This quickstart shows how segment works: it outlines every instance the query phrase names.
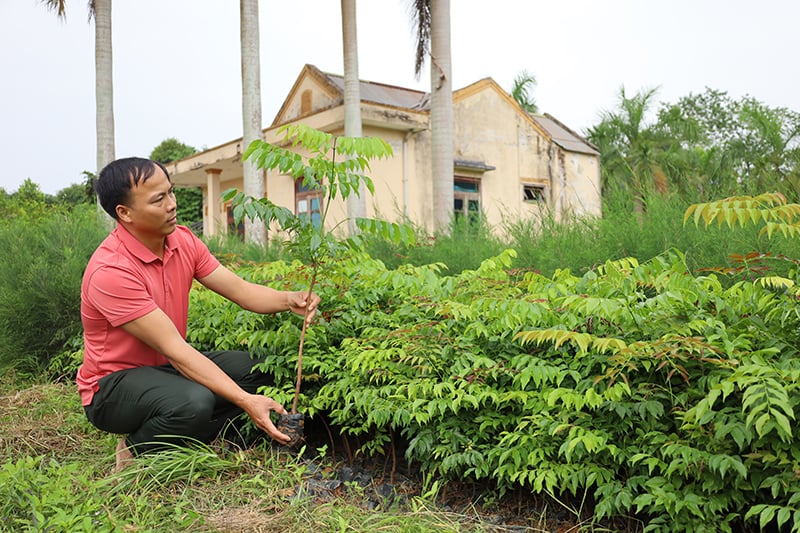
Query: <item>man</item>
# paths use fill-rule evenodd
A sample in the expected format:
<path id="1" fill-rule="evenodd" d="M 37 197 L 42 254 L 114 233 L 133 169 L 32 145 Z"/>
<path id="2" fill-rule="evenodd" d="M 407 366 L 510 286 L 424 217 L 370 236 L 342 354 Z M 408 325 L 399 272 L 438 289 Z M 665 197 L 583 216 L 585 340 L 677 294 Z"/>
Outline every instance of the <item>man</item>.
<path id="1" fill-rule="evenodd" d="M 245 281 L 219 263 L 204 244 L 185 227 L 177 225 L 174 189 L 164 165 L 143 158 L 126 158 L 112 162 L 100 172 L 95 188 L 102 207 L 117 221 L 117 225 L 91 257 L 83 277 L 81 303 L 85 347 L 84 358 L 76 380 L 87 418 L 100 430 L 127 435 L 117 445 L 115 471 L 126 467 L 136 455 L 158 448 L 159 444 L 192 440 L 210 442 L 232 418 L 245 411 L 258 428 L 282 444 L 290 438 L 276 429 L 269 415 L 286 413 L 284 407 L 270 398 L 256 393 L 258 387 L 272 382 L 268 375 L 251 370 L 254 363 L 245 351 L 201 353 L 186 342 L 189 292 L 194 279 L 249 311 L 267 314 L 289 310 L 313 320 L 320 299 L 314 294 L 308 302 L 306 293 L 281 291 Z"/>

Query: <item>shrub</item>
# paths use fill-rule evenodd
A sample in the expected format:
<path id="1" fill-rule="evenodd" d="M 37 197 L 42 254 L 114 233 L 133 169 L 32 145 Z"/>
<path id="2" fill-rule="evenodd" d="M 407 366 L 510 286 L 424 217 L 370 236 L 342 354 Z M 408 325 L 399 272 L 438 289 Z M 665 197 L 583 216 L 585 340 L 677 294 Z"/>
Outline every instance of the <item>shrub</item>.
<path id="1" fill-rule="evenodd" d="M 665 253 L 643 264 L 633 259 L 606 262 L 578 277 L 562 270 L 549 277 L 512 270 L 514 252 L 508 251 L 456 276 L 442 276 L 442 265 L 404 266 L 391 270 L 365 255 L 325 265 L 325 283 L 319 286 L 322 320 L 308 330 L 304 403 L 308 414 L 322 413 L 347 435 L 355 435 L 364 453 L 401 453 L 439 479 L 485 479 L 503 490 L 518 488 L 550 494 L 577 507 L 582 500 L 589 519 L 610 524 L 630 517 L 648 524 L 647 531 L 730 531 L 758 521 L 800 519 L 798 504 L 800 441 L 792 425 L 800 402 L 798 355 L 800 320 L 796 298 L 785 290 L 743 280 L 725 287 L 715 275 L 693 276 L 680 252 Z M 246 347 L 267 359 L 263 367 L 276 374 L 277 382 L 267 393 L 280 402 L 291 398 L 293 353 L 299 333 L 299 319 L 248 314 L 200 290 L 194 298 L 190 338 L 214 350 Z M 303 268 L 278 262 L 247 268 L 244 275 L 282 289 L 303 284 Z"/>
<path id="2" fill-rule="evenodd" d="M 76 207 L 70 214 L 54 211 L 38 220 L 30 221 L 15 218 L 0 226 L 0 247 L 3 251 L 0 267 L 0 367 L 14 367 L 23 374 L 40 374 L 46 369 L 52 357 L 66 350 L 73 352 L 80 346 L 82 331 L 80 316 L 80 288 L 83 271 L 91 255 L 107 232 L 99 221 L 95 206 Z"/>
<path id="3" fill-rule="evenodd" d="M 104 503 L 81 463 L 63 463 L 43 457 L 24 457 L 14 462 L 6 462 L 0 466 L 0 514 L 3 518 L 0 531 L 66 531 L 79 533 L 110 532 L 118 530 L 104 508 Z"/>

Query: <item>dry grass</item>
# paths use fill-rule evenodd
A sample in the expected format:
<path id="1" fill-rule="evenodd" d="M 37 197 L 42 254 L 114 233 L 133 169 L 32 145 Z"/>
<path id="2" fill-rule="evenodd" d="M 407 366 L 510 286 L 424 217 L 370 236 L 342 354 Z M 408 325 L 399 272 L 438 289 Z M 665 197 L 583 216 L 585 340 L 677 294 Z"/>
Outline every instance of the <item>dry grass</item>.
<path id="1" fill-rule="evenodd" d="M 337 466 L 324 459 L 316 460 L 312 469 L 307 462 L 264 446 L 237 452 L 226 451 L 218 442 L 198 451 L 185 450 L 139 460 L 119 477 L 110 475 L 117 436 L 97 431 L 85 418 L 74 383 L 46 383 L 21 387 L 7 376 L 0 379 L 0 460 L 4 463 L 28 456 L 43 456 L 81 465 L 81 471 L 96 481 L 98 494 L 108 501 L 108 513 L 125 532 L 165 530 L 234 533 L 296 533 L 312 531 L 383 532 L 409 531 L 420 532 L 507 532 L 521 529 L 498 524 L 469 505 L 470 491 L 451 486 L 460 496 L 448 500 L 466 502 L 445 511 L 420 496 L 420 486 L 415 486 L 405 492 L 402 505 L 376 506 L 372 487 L 344 486 L 321 494 L 309 488 L 316 481 L 337 478 Z M 574 523 L 570 525 L 541 516 L 536 519 L 520 517 L 529 531 L 577 531 Z M 176 528 L 175 517 L 186 518 L 182 526 Z"/>
<path id="2" fill-rule="evenodd" d="M 113 451 L 113 446 L 109 451 L 108 444 L 113 441 L 109 436 L 93 428 L 85 419 L 74 384 L 66 383 L 52 383 L 30 386 L 17 390 L 10 390 L 12 386 L 7 383 L 2 387 L 3 394 L 0 398 L 0 462 L 28 455 L 33 456 L 45 455 L 61 458 L 84 457 L 91 455 L 101 458 Z"/>

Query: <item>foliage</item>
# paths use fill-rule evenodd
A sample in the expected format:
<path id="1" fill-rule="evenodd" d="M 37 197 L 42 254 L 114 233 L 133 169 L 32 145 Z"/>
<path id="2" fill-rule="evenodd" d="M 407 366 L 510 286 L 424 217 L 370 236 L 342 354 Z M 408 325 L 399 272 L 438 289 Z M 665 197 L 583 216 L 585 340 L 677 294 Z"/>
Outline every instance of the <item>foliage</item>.
<path id="1" fill-rule="evenodd" d="M 211 253 L 227 266 L 234 268 L 244 263 L 263 262 L 286 258 L 285 252 L 281 244 L 271 241 L 264 245 L 245 242 L 236 235 L 227 233 L 203 238 Z"/>
<path id="2" fill-rule="evenodd" d="M 329 232 L 325 223 L 332 201 L 338 197 L 345 201 L 352 193 L 358 195 L 362 184 L 374 194 L 373 182 L 364 172 L 369 169 L 369 160 L 391 156 L 392 150 L 386 142 L 378 138 L 337 137 L 301 124 L 293 124 L 280 127 L 277 132 L 284 135 L 281 145 L 268 143 L 262 140 L 254 140 L 244 153 L 244 159 L 252 159 L 259 169 L 276 169 L 301 181 L 306 190 L 318 192 L 323 203 L 321 220 L 317 226 L 309 216 L 295 214 L 292 210 L 275 204 L 266 198 L 254 198 L 234 189 L 224 192 L 223 199 L 232 202 L 234 218 L 237 224 L 246 216 L 253 220 L 261 220 L 268 225 L 276 223 L 281 231 L 288 233 L 290 239 L 284 242 L 285 247 L 312 267 L 307 291 L 310 298 L 317 280 L 317 274 L 322 263 L 349 251 L 363 247 L 363 234 L 377 235 L 397 243 L 411 243 L 415 234 L 406 226 L 375 219 L 359 218 L 354 221 L 360 232 L 343 241 L 335 236 L 335 228 Z M 291 412 L 296 413 L 302 377 L 302 357 L 307 323 L 303 321 L 298 351 L 296 389 Z M 297 151 L 299 148 L 310 155 L 306 157 Z M 337 156 L 344 156 L 345 160 L 337 161 Z M 282 146 L 289 145 L 291 150 Z"/>
<path id="3" fill-rule="evenodd" d="M 165 164 L 185 158 L 197 152 L 194 147 L 187 145 L 172 137 L 163 141 L 150 152 L 149 159 Z"/>
<path id="4" fill-rule="evenodd" d="M 478 268 L 483 259 L 497 255 L 508 245 L 492 233 L 492 229 L 486 225 L 483 218 L 476 223 L 465 218 L 453 219 L 449 232 L 429 234 L 425 228 L 414 228 L 415 236 L 412 244 L 397 244 L 380 237 L 366 237 L 364 249 L 373 257 L 382 261 L 389 268 L 395 268 L 407 264 L 421 265 L 440 262 L 445 263 L 449 272 L 456 274 L 464 270 L 472 270 Z"/>
<path id="5" fill-rule="evenodd" d="M 800 205 L 788 203 L 786 197 L 780 193 L 765 193 L 754 197 L 750 196 L 729 197 L 722 200 L 691 205 L 686 210 L 684 216 L 684 225 L 692 219 L 697 227 L 702 222 L 707 229 L 710 225 L 725 226 L 732 229 L 751 226 L 760 228 L 758 236 L 773 241 L 781 238 L 790 243 L 796 243 L 800 235 Z M 800 278 L 800 259 L 783 254 L 751 250 L 744 254 L 739 253 L 729 256 L 734 266 L 710 267 L 706 269 L 728 275 L 757 279 L 759 283 L 777 288 L 783 288 L 795 295 L 800 295 L 796 286 Z M 782 272 L 777 272 L 768 266 L 768 262 L 781 262 L 789 266 Z"/>
<path id="6" fill-rule="evenodd" d="M 598 523 L 633 516 L 648 524 L 646 531 L 730 531 L 758 519 L 746 510 L 757 508 L 761 520 L 795 513 L 800 444 L 793 427 L 800 396 L 798 357 L 800 318 L 796 299 L 782 290 L 742 280 L 726 288 L 714 275 L 692 276 L 681 253 L 671 252 L 641 263 L 632 258 L 606 262 L 579 277 L 562 270 L 549 277 L 512 270 L 514 252 L 508 251 L 456 276 L 442 276 L 442 264 L 390 269 L 364 255 L 326 264 L 326 278 L 318 287 L 326 304 L 322 323 L 308 329 L 306 364 L 308 377 L 303 400 L 310 414 L 323 412 L 346 434 L 358 436 L 362 453 L 390 452 L 403 443 L 406 456 L 440 478 L 487 479 L 506 491 L 518 487 L 575 501 L 587 497 L 585 509 Z M 275 390 L 267 391 L 281 402 L 291 393 L 291 352 L 299 334 L 298 323 L 274 317 L 249 317 L 200 290 L 192 315 L 192 339 L 207 348 L 228 349 L 245 345 L 268 359 L 266 365 L 278 375 Z M 304 284 L 308 271 L 280 262 L 246 269 L 244 275 L 283 289 Z"/>
<path id="7" fill-rule="evenodd" d="M 104 510 L 105 501 L 99 493 L 91 490 L 92 482 L 80 463 L 61 463 L 54 459 L 27 456 L 12 462 L 6 462 L 0 466 L 0 514 L 3 518 L 0 531 L 63 531 L 93 533 L 118 531 L 113 522 Z"/>
<path id="8" fill-rule="evenodd" d="M 0 247 L 3 251 L 0 267 L 0 367 L 12 366 L 22 373 L 42 374 L 55 355 L 65 351 L 72 353 L 81 346 L 80 289 L 82 274 L 90 256 L 105 235 L 105 231 L 99 221 L 93 206 L 87 205 L 68 214 L 55 210 L 37 220 L 15 217 L 0 226 Z M 55 369 L 60 375 L 64 367 Z"/>
<path id="9" fill-rule="evenodd" d="M 736 101 L 722 91 L 707 89 L 702 93 L 689 95 L 680 99 L 677 103 L 663 106 L 659 113 L 659 122 L 667 134 L 681 141 L 689 156 L 695 163 L 700 174 L 705 178 L 703 186 L 712 198 L 735 194 L 756 194 L 762 191 L 776 189 L 794 201 L 798 201 L 800 186 L 800 113 L 783 108 L 771 108 L 748 95 Z"/>
<path id="10" fill-rule="evenodd" d="M 47 196 L 43 193 L 38 185 L 28 178 L 20 186 L 17 191 L 10 194 L 0 189 L 0 214 L 3 220 L 20 220 L 24 222 L 33 222 L 45 217 L 49 210 L 49 204 Z"/>
<path id="11" fill-rule="evenodd" d="M 196 229 L 198 225 L 202 230 L 202 210 L 203 206 L 202 193 L 200 188 L 178 187 L 173 190 L 176 196 L 177 208 L 177 219 L 179 224 L 192 226 Z"/>
<path id="12" fill-rule="evenodd" d="M 524 111 L 534 114 L 538 112 L 538 107 L 533 96 L 529 93 L 537 86 L 537 80 L 533 74 L 524 70 L 515 77 L 511 93 L 512 98 L 517 102 Z"/>
<path id="13" fill-rule="evenodd" d="M 709 89 L 697 95 L 691 94 L 674 103 L 663 104 L 656 111 L 654 101 L 657 90 L 651 89 L 629 96 L 622 88 L 616 108 L 603 113 L 600 122 L 589 129 L 588 139 L 600 148 L 604 194 L 611 187 L 628 190 L 632 196 L 646 194 L 649 190 L 677 192 L 690 201 L 701 201 L 733 195 L 756 194 L 766 190 L 776 190 L 796 202 L 800 188 L 800 113 L 783 108 L 772 108 L 748 96 L 735 101 L 724 92 Z"/>
<path id="14" fill-rule="evenodd" d="M 60 190 L 56 195 L 55 199 L 57 203 L 67 206 L 74 206 L 84 204 L 90 204 L 94 203 L 95 197 L 93 190 L 87 187 L 87 184 L 73 184 Z"/>

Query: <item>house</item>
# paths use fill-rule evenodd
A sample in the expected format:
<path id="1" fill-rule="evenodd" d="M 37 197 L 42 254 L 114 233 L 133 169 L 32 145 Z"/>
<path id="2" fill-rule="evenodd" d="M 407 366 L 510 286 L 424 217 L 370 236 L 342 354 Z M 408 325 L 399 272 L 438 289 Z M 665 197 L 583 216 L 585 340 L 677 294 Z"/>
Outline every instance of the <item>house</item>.
<path id="1" fill-rule="evenodd" d="M 599 152 L 596 147 L 550 115 L 529 115 L 490 77 L 454 91 L 454 212 L 464 215 L 482 216 L 493 227 L 500 228 L 504 221 L 541 216 L 543 206 L 561 220 L 568 216 L 599 216 L 601 212 Z M 433 226 L 431 163 L 431 133 L 429 127 L 429 93 L 372 82 L 360 81 L 362 135 L 380 137 L 391 145 L 394 154 L 393 158 L 373 161 L 368 172 L 374 183 L 375 193 L 367 198 L 367 216 L 393 221 L 407 220 L 431 230 Z M 230 188 L 243 189 L 242 153 L 244 149 L 241 138 L 166 165 L 176 186 L 189 186 L 202 188 L 204 209 L 203 234 L 209 236 L 228 231 L 232 221 L 229 208 L 221 199 L 222 192 Z M 263 133 L 263 139 L 272 143 L 281 141 L 277 131 L 281 125 L 298 122 L 337 135 L 344 135 L 344 80 L 342 76 L 325 73 L 311 65 L 305 65 L 272 123 Z M 273 171 L 265 175 L 265 196 L 275 203 L 315 217 L 320 204 L 313 191 L 304 190 L 292 177 Z M 333 203 L 325 221 L 332 226 L 346 218 L 346 204 Z"/>

